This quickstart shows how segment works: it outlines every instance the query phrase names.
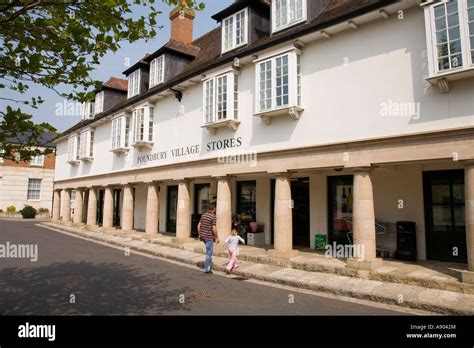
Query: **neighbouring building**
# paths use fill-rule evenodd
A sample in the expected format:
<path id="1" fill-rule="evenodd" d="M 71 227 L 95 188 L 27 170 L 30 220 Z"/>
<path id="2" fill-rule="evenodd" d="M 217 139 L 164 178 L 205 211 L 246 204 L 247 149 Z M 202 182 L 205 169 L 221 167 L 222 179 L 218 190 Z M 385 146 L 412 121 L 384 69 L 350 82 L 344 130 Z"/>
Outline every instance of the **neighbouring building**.
<path id="1" fill-rule="evenodd" d="M 360 259 L 348 259 L 348 267 L 373 270 L 382 264 L 381 256 L 392 255 L 397 249 L 397 222 L 408 221 L 416 224 L 416 259 L 467 262 L 470 272 L 463 273 L 464 281 L 474 282 L 474 0 L 430 1 L 320 0 L 281 0 L 253 1 L 239 0 L 212 17 L 219 23 L 218 27 L 193 41 L 193 10 L 177 8 L 170 12 L 171 36 L 169 42 L 124 71 L 128 81 L 127 93 L 107 94 L 107 89 L 97 95 L 95 113 L 89 112 L 82 121 L 58 137 L 53 219 L 71 222 L 70 200 L 72 191 L 76 192 L 74 222 L 111 228 L 175 234 L 175 242 L 186 242 L 195 233 L 196 223 L 214 197 L 217 201 L 218 232 L 222 239 L 230 233 L 232 217 L 238 214 L 243 225 L 258 221 L 264 232 L 260 242 L 269 246 L 270 257 L 291 258 L 302 248 L 314 248 L 318 237 L 329 243 L 364 245 L 365 254 Z"/>
<path id="2" fill-rule="evenodd" d="M 15 207 L 16 213 L 26 205 L 30 205 L 37 209 L 46 209 L 51 212 L 52 205 L 55 165 L 55 151 L 49 154 L 36 156 L 28 161 L 23 161 L 16 154 L 14 159 L 4 159 L 0 155 L 0 208 L 3 212 L 2 215 L 7 215 L 7 208 L 11 206 Z M 57 136 L 51 133 L 46 133 L 41 136 L 37 147 L 42 151 L 48 148 L 55 150 L 55 145 L 52 140 Z M 15 138 L 6 140 L 11 144 L 26 144 L 26 136 L 20 134 Z"/>

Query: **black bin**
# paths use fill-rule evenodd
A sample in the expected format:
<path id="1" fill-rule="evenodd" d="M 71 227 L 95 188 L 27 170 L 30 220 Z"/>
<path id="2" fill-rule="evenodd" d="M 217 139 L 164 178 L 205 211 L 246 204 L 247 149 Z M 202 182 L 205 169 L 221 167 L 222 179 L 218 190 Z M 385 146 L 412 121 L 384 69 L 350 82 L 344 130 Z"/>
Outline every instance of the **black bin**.
<path id="1" fill-rule="evenodd" d="M 417 257 L 416 229 L 416 225 L 415 222 L 405 221 L 399 221 L 396 223 L 397 233 L 397 244 L 396 259 L 400 260 L 411 261 L 416 261 Z"/>

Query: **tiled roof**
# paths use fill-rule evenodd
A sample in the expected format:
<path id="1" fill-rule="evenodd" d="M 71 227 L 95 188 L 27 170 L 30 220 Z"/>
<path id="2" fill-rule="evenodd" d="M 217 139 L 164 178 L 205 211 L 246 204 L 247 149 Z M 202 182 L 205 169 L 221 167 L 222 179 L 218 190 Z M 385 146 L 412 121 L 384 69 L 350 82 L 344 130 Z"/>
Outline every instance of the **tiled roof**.
<path id="1" fill-rule="evenodd" d="M 49 132 L 45 132 L 47 133 L 43 133 L 38 137 L 38 141 L 35 145 L 36 146 L 51 147 L 56 147 L 56 146 L 53 142 L 53 141 L 57 136 L 57 134 Z M 25 132 L 18 132 L 15 137 L 13 137 L 5 139 L 5 142 L 11 144 L 18 144 L 27 145 L 28 143 L 28 138 L 31 133 Z"/>
<path id="2" fill-rule="evenodd" d="M 109 80 L 104 83 L 104 87 L 105 85 L 106 87 L 118 90 L 127 91 L 128 89 L 128 80 L 114 77 L 111 77 Z"/>
<path id="3" fill-rule="evenodd" d="M 81 122 L 65 131 L 62 135 L 66 135 L 109 115 L 117 112 L 124 108 L 144 99 L 160 91 L 167 90 L 186 80 L 227 63 L 232 62 L 235 57 L 240 57 L 257 53 L 262 50 L 316 31 L 322 30 L 334 25 L 394 3 L 398 0 L 330 0 L 329 3 L 319 15 L 311 21 L 288 29 L 272 35 L 262 37 L 251 44 L 223 54 L 221 54 L 221 26 L 214 29 L 193 41 L 192 46 L 198 47 L 199 51 L 193 60 L 179 74 L 169 81 L 150 89 L 144 93 L 129 99 L 105 112 L 100 117 L 93 119 Z M 131 72 L 133 68 L 130 68 L 126 71 Z M 155 53 L 146 57 L 151 58 Z"/>

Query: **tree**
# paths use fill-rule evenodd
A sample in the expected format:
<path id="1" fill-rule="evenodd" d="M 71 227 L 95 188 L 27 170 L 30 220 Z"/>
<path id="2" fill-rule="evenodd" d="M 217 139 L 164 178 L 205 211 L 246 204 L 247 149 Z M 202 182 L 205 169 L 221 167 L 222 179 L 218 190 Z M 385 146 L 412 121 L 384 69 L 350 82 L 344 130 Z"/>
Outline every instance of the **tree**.
<path id="1" fill-rule="evenodd" d="M 93 98 L 93 91 L 101 88 L 101 82 L 91 79 L 90 74 L 106 53 L 117 51 L 123 41 L 134 42 L 142 39 L 149 40 L 155 37 L 159 28 L 156 18 L 161 12 L 154 7 L 155 2 L 161 1 L 171 6 L 180 6 L 194 10 L 202 10 L 205 3 L 194 0 L 8 0 L 0 3 L 0 99 L 6 100 L 10 103 L 29 105 L 35 108 L 44 101 L 40 96 L 16 99 L 2 97 L 2 90 L 9 89 L 21 96 L 26 94 L 31 83 L 40 84 L 55 91 L 60 95 L 68 99 L 82 102 Z M 54 127 L 46 123 L 37 125 L 32 122 L 31 116 L 24 113 L 18 108 L 8 106 L 5 111 L 0 112 L 3 119 L 0 123 L 0 148 L 6 149 L 0 156 L 7 158 L 13 155 L 7 149 L 6 140 L 21 131 L 30 134 L 29 143 L 34 145 L 40 135 L 46 131 L 55 131 Z M 133 19 L 132 12 L 133 6 L 146 6 L 148 15 Z M 24 147 L 20 152 L 24 161 L 39 153 Z M 68 93 L 61 92 L 58 87 L 63 84 L 73 86 L 73 92 Z"/>

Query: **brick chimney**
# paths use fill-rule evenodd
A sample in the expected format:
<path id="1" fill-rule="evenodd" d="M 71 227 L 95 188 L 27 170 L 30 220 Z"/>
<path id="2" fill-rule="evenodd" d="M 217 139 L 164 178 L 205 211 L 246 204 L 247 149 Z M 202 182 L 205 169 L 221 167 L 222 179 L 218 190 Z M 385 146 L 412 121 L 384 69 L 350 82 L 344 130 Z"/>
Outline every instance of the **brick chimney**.
<path id="1" fill-rule="evenodd" d="M 181 6 L 178 6 L 170 12 L 171 30 L 171 40 L 175 40 L 186 44 L 192 43 L 193 39 L 193 21 L 195 17 L 195 13 L 192 9 L 186 8 L 186 0 L 181 0 Z"/>

